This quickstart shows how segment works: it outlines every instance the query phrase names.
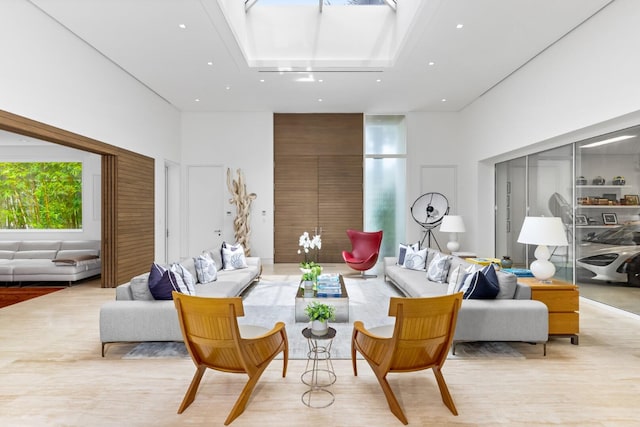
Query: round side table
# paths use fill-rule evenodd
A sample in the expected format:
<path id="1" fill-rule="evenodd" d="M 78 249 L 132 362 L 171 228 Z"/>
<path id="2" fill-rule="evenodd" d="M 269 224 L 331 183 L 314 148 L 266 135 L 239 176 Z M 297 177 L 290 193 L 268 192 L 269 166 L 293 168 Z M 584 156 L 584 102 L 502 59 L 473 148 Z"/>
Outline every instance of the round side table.
<path id="1" fill-rule="evenodd" d="M 324 408 L 329 406 L 334 402 L 335 398 L 333 393 L 327 388 L 336 382 L 336 376 L 331 359 L 331 347 L 337 331 L 333 328 L 329 327 L 327 334 L 322 336 L 317 336 L 312 333 L 310 328 L 304 328 L 302 331 L 303 336 L 307 339 L 308 348 L 306 369 L 301 376 L 301 381 L 310 388 L 302 396 L 302 401 L 306 406 L 314 408 Z"/>

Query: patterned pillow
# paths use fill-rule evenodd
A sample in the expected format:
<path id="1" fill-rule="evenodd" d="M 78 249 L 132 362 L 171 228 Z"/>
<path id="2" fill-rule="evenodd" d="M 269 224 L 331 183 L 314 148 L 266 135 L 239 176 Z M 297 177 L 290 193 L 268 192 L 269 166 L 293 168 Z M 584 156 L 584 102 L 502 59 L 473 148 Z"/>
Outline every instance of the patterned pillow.
<path id="1" fill-rule="evenodd" d="M 208 283 L 217 280 L 217 270 L 215 262 L 211 257 L 209 253 L 205 251 L 200 255 L 193 260 L 195 265 L 197 278 L 199 283 Z"/>
<path id="2" fill-rule="evenodd" d="M 177 281 L 182 293 L 190 295 L 195 295 L 195 280 L 191 273 L 182 265 L 178 263 L 175 263 L 170 265 L 170 270 L 176 275 Z"/>
<path id="3" fill-rule="evenodd" d="M 438 253 L 431 262 L 428 267 L 427 276 L 428 280 L 435 282 L 441 283 L 445 283 L 447 278 L 450 264 L 451 257 L 444 254 Z"/>
<path id="4" fill-rule="evenodd" d="M 172 291 L 181 292 L 177 282 L 176 276 L 172 271 L 168 270 L 156 263 L 153 263 L 150 270 L 149 281 L 149 289 L 155 300 L 173 300 Z"/>
<path id="5" fill-rule="evenodd" d="M 225 270 L 233 270 L 240 269 L 249 267 L 247 266 L 244 250 L 241 244 L 230 245 L 223 242 L 222 250 L 223 268 Z"/>
<path id="6" fill-rule="evenodd" d="M 405 257 L 406 255 L 407 247 L 411 247 L 413 250 L 415 252 L 420 250 L 420 243 L 418 242 L 412 245 L 400 243 L 398 252 L 397 265 L 403 266 L 404 264 Z"/>
<path id="7" fill-rule="evenodd" d="M 425 271 L 427 253 L 427 249 L 418 250 L 414 250 L 412 246 L 408 246 L 406 249 L 406 253 L 404 258 L 403 267 L 408 269 Z"/>
<path id="8" fill-rule="evenodd" d="M 471 278 L 475 272 L 479 271 L 481 267 L 480 266 L 476 264 L 471 264 L 473 265 L 469 265 L 465 270 L 465 273 L 461 283 L 456 291 L 457 292 L 466 292 L 469 287 L 471 284 Z"/>

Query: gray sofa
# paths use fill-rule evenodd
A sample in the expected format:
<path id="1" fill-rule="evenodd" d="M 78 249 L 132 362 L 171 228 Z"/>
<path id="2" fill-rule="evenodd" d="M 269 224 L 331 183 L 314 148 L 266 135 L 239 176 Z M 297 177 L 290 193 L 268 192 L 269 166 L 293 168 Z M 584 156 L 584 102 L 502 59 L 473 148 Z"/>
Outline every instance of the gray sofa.
<path id="1" fill-rule="evenodd" d="M 115 300 L 106 302 L 101 306 L 100 315 L 100 337 L 102 344 L 102 356 L 104 357 L 106 344 L 121 342 L 174 341 L 183 341 L 175 306 L 173 300 L 155 300 L 149 290 L 148 281 L 149 273 L 145 273 L 131 279 L 128 283 L 119 285 L 116 289 Z M 262 268 L 260 257 L 246 257 L 247 268 L 235 270 L 220 270 L 217 274 L 217 280 L 209 283 L 196 283 L 195 288 L 196 296 L 213 297 L 225 297 L 238 296 L 250 285 L 259 279 Z M 179 262 L 197 278 L 193 258 L 188 258 Z M 219 251 L 211 249 L 209 252 L 219 268 L 222 264 Z"/>
<path id="2" fill-rule="evenodd" d="M 18 282 L 63 281 L 69 284 L 76 281 L 101 274 L 101 265 L 100 252 L 101 242 L 97 240 L 75 240 L 71 241 L 59 240 L 24 240 L 20 241 L 0 241 L 0 282 Z"/>
<path id="3" fill-rule="evenodd" d="M 499 271 L 497 273 L 500 284 L 500 291 L 496 299 L 464 299 L 459 312 L 453 346 L 454 355 L 456 343 L 482 341 L 518 341 L 543 344 L 543 351 L 546 355 L 546 343 L 548 339 L 548 309 L 544 303 L 531 299 L 531 290 L 527 285 L 518 283 L 516 276 Z M 391 282 L 407 297 L 419 297 L 443 295 L 447 293 L 449 284 L 429 281 L 425 271 L 408 269 L 396 264 L 397 258 L 387 256 L 384 260 L 384 270 L 385 280 Z M 461 265 L 464 269 L 471 264 L 459 257 L 452 257 L 447 282 L 451 281 L 456 266 Z"/>

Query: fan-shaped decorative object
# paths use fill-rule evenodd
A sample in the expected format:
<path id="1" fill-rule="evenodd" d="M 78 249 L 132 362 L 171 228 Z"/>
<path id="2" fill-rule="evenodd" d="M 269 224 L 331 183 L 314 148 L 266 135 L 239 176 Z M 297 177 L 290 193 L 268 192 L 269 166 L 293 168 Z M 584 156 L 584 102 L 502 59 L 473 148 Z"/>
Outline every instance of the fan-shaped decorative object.
<path id="1" fill-rule="evenodd" d="M 439 249 L 439 245 L 432 233 L 432 229 L 439 225 L 443 218 L 449 211 L 448 199 L 443 194 L 436 192 L 428 192 L 416 199 L 411 207 L 411 214 L 414 220 L 424 228 L 425 234 L 421 242 L 421 245 L 427 236 L 429 237 L 428 246 L 430 246 L 432 237 Z"/>

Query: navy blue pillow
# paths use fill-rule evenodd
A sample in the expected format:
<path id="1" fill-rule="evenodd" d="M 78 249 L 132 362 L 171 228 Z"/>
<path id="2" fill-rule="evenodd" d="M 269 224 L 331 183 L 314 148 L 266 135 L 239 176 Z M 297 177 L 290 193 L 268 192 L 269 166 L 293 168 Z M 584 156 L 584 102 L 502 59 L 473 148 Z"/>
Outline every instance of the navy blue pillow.
<path id="1" fill-rule="evenodd" d="M 464 299 L 495 299 L 499 291 L 499 286 L 491 282 L 483 271 L 480 271 L 473 273 L 470 284 L 463 296 Z M 495 271 L 493 271 L 493 272 L 495 276 Z"/>
<path id="2" fill-rule="evenodd" d="M 486 278 L 491 284 L 499 289 L 499 279 L 498 279 L 494 264 L 489 264 L 481 269 L 480 271 L 482 271 Z"/>
<path id="3" fill-rule="evenodd" d="M 148 282 L 150 291 L 155 300 L 173 300 L 172 291 L 181 292 L 175 278 L 174 273 L 164 268 L 156 263 L 153 263 L 151 267 Z"/>

